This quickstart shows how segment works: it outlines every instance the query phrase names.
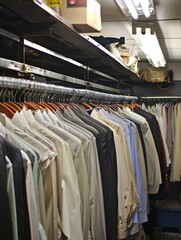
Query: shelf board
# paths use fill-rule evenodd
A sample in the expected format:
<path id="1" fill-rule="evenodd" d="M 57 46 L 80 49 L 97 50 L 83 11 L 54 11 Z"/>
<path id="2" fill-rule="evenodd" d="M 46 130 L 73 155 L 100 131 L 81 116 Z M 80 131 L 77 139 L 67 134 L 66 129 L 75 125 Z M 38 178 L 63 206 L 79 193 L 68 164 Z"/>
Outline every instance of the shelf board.
<path id="1" fill-rule="evenodd" d="M 101 45 L 85 34 L 81 34 L 74 30 L 72 26 L 69 24 L 59 15 L 40 0 L 0 0 L 0 27 L 12 32 L 20 36 L 22 35 L 29 40 L 33 42 L 34 41 L 47 48 L 85 65 L 91 68 L 104 73 L 121 81 L 129 83 L 134 83 L 138 84 L 143 81 L 134 73 L 129 70 L 125 65 L 120 63 L 116 57 Z"/>
<path id="2" fill-rule="evenodd" d="M 44 77 L 48 79 L 52 79 L 52 82 L 56 83 L 68 84 L 72 84 L 80 86 L 84 88 L 88 88 L 87 87 L 95 89 L 102 91 L 115 93 L 119 93 L 120 95 L 120 89 L 112 88 L 114 87 L 105 86 L 96 83 L 90 82 L 88 87 L 88 82 L 84 80 L 72 77 L 55 72 L 51 71 L 50 70 L 41 68 L 36 66 L 29 65 L 27 66 L 31 69 L 31 73 L 35 74 L 35 75 Z M 0 56 L 0 68 L 4 69 L 8 69 L 19 73 L 20 72 L 22 71 L 22 68 L 24 64 L 13 60 L 1 58 Z"/>

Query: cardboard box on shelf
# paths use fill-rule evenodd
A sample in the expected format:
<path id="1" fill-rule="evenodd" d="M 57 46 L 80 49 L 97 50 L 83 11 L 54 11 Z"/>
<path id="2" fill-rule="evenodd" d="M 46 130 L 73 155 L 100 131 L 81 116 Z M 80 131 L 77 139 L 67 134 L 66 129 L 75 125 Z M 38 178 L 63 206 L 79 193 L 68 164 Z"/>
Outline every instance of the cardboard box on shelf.
<path id="1" fill-rule="evenodd" d="M 102 27 L 101 20 L 101 8 L 99 3 L 95 0 L 63 0 L 62 6 L 61 9 L 63 18 L 73 25 L 75 29 L 82 33 L 93 32 L 100 32 Z"/>

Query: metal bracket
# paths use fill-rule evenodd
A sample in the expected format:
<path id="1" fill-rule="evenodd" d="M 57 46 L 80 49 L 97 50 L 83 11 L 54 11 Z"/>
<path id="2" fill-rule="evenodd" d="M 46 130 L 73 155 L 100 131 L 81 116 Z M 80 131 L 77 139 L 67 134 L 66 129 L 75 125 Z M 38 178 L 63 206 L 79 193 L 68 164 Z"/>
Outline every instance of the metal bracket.
<path id="1" fill-rule="evenodd" d="M 148 22 L 142 22 L 136 21 L 132 21 L 132 33 L 134 36 L 137 32 L 137 28 L 141 28 L 141 31 L 144 35 L 145 33 L 147 28 L 150 29 L 150 33 L 153 35 L 155 32 L 155 27 L 154 23 Z"/>

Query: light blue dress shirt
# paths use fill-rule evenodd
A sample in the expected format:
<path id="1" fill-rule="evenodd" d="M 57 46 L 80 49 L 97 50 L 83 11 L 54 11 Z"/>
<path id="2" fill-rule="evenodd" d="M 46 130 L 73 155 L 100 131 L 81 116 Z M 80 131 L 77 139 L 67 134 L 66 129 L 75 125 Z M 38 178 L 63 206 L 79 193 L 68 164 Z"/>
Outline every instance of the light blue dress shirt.
<path id="1" fill-rule="evenodd" d="M 139 154 L 138 153 L 136 139 L 134 129 L 132 122 L 127 119 L 125 121 L 117 116 L 102 109 L 101 111 L 103 112 L 106 117 L 118 124 L 122 129 L 125 135 L 126 140 L 128 147 L 129 152 L 132 163 L 135 176 L 137 192 L 140 198 L 137 208 L 134 213 L 133 218 L 133 223 L 137 223 L 141 224 L 147 221 L 148 221 L 147 214 L 147 205 L 148 197 L 147 192 L 144 185 L 143 177 L 141 169 Z"/>

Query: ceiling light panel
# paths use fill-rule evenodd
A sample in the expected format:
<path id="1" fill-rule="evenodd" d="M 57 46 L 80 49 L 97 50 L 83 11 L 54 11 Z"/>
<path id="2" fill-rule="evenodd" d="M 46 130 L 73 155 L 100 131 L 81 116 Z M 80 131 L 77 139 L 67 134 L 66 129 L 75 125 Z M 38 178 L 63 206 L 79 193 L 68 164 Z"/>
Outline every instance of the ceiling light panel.
<path id="1" fill-rule="evenodd" d="M 115 0 L 115 1 L 120 8 L 126 16 L 131 16 L 135 19 L 139 19 L 137 18 L 142 15 L 146 17 L 147 18 L 151 17 L 150 16 L 155 14 L 154 5 L 153 0 Z"/>

